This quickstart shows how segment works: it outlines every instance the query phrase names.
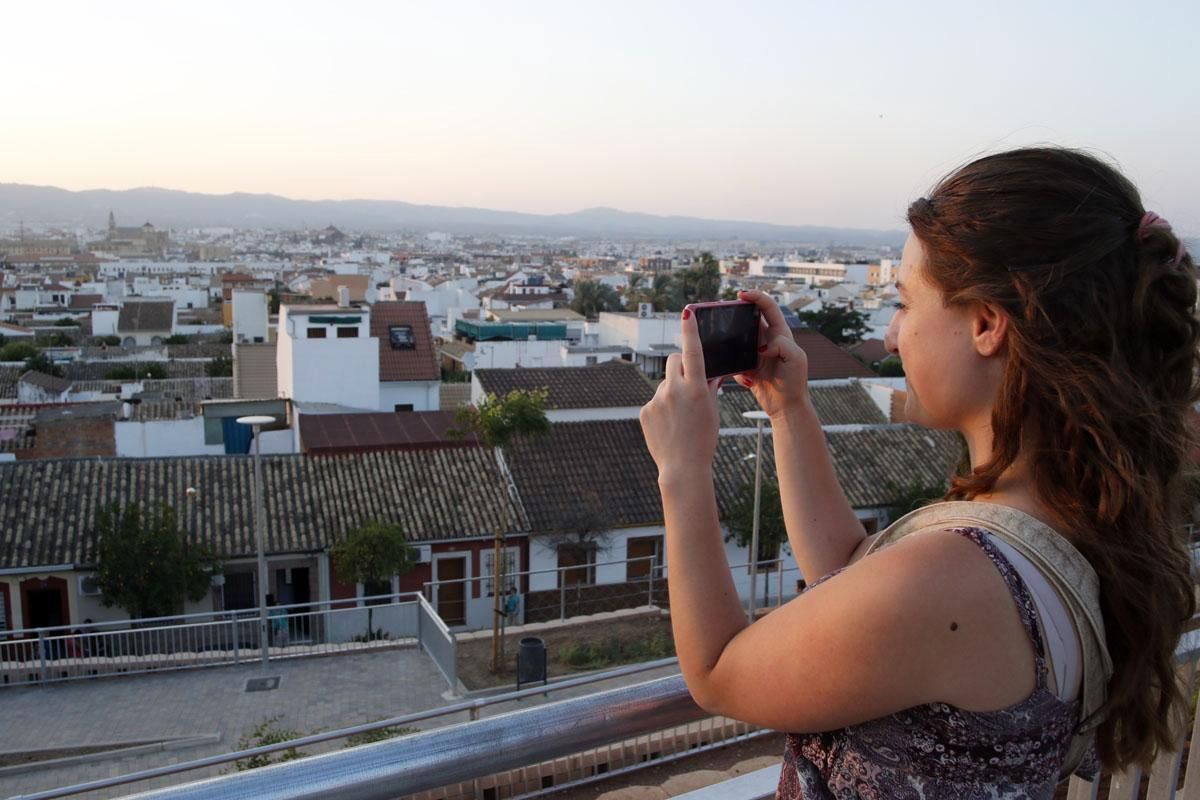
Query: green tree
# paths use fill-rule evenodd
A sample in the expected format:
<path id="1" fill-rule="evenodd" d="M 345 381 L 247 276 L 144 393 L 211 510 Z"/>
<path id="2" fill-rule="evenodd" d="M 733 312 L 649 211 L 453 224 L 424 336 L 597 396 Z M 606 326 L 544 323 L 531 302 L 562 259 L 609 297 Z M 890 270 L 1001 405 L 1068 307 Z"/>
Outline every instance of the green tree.
<path id="1" fill-rule="evenodd" d="M 774 560 L 780 556 L 780 548 L 788 543 L 782 508 L 778 481 L 763 477 L 760 489 L 759 535 L 758 550 L 755 563 Z M 726 520 L 728 532 L 725 537 L 726 542 L 735 541 L 739 547 L 749 549 L 752 542 L 754 518 L 754 483 L 752 479 L 743 485 L 732 506 Z M 769 571 L 765 571 L 763 606 L 768 604 L 770 590 Z"/>
<path id="2" fill-rule="evenodd" d="M 163 339 L 163 345 L 185 345 L 190 343 L 190 337 L 183 334 L 173 334 Z"/>
<path id="3" fill-rule="evenodd" d="M 36 354 L 25 361 L 24 369 L 39 372 L 61 378 L 65 375 L 63 368 L 49 360 L 43 353 L 37 352 Z"/>
<path id="4" fill-rule="evenodd" d="M 105 335 L 103 336 L 98 336 L 93 338 L 92 342 L 93 346 L 99 346 L 103 345 L 111 347 L 114 346 L 119 346 L 121 343 L 121 337 L 114 335 Z"/>
<path id="5" fill-rule="evenodd" d="M 330 551 L 338 581 L 353 584 L 362 583 L 370 595 L 381 583 L 390 582 L 391 576 L 410 572 L 416 561 L 416 551 L 407 544 L 403 531 L 398 525 L 372 520 L 354 529 L 336 543 Z M 367 642 L 374 638 L 373 623 L 373 607 L 368 603 Z"/>
<path id="6" fill-rule="evenodd" d="M 809 327 L 817 330 L 828 339 L 839 345 L 856 344 L 871 330 L 868 324 L 868 315 L 862 312 L 836 305 L 826 305 L 821 310 L 801 312 L 797 315 L 798 319 Z"/>
<path id="7" fill-rule="evenodd" d="M 731 286 L 726 286 L 721 292 L 719 299 L 723 301 L 732 301 L 738 299 L 738 290 Z"/>
<path id="8" fill-rule="evenodd" d="M 917 480 L 906 486 L 900 487 L 893 484 L 888 485 L 892 496 L 892 502 L 887 506 L 890 519 L 894 520 L 910 512 L 943 498 L 948 488 L 948 482 L 940 482 L 930 483 Z"/>
<path id="9" fill-rule="evenodd" d="M 58 327 L 79 327 L 79 322 L 71 317 L 62 317 L 55 321 L 54 325 Z"/>
<path id="10" fill-rule="evenodd" d="M 73 338 L 64 332 L 57 331 L 48 336 L 38 337 L 37 344 L 41 347 L 71 347 L 74 343 Z"/>
<path id="11" fill-rule="evenodd" d="M 161 364 L 151 362 L 134 365 L 123 365 L 110 368 L 104 375 L 105 380 L 140 380 L 147 379 L 160 380 L 168 378 L 166 370 Z"/>
<path id="12" fill-rule="evenodd" d="M 700 263 L 694 267 L 682 271 L 676 274 L 677 293 L 682 305 L 693 303 L 713 301 L 717 299 L 720 289 L 720 277 L 719 264 L 711 253 L 705 252 L 700 255 Z"/>
<path id="13" fill-rule="evenodd" d="M 273 287 L 268 292 L 269 314 L 278 314 L 280 309 L 281 301 L 280 292 L 278 287 Z"/>
<path id="14" fill-rule="evenodd" d="M 12 341 L 4 345 L 0 350 L 0 361 L 7 362 L 25 361 L 39 354 L 38 348 L 29 343 L 17 341 Z"/>
<path id="15" fill-rule="evenodd" d="M 455 438 L 462 438 L 469 433 L 474 433 L 485 446 L 494 448 L 506 446 L 514 437 L 522 435 L 544 435 L 550 431 L 550 422 L 544 413 L 549 391 L 542 390 L 513 390 L 503 397 L 488 393 L 478 405 L 461 407 L 456 414 L 456 422 L 460 427 L 449 432 Z"/>
<path id="16" fill-rule="evenodd" d="M 545 413 L 548 389 L 534 390 L 513 390 L 503 397 L 488 393 L 479 404 L 460 408 L 456 415 L 457 423 L 463 427 L 449 431 L 451 438 L 462 438 L 468 433 L 474 433 L 484 445 L 495 449 L 497 460 L 501 460 L 501 448 L 519 436 L 541 436 L 549 433 L 551 425 Z M 491 670 L 495 674 L 500 670 L 503 657 L 499 623 L 503 564 L 502 549 L 505 532 L 497 529 L 495 533 L 495 584 L 497 591 L 493 592 L 494 607 Z"/>
<path id="17" fill-rule="evenodd" d="M 636 272 L 630 275 L 624 292 L 624 296 L 626 301 L 625 309 L 629 311 L 636 311 L 639 302 L 642 302 L 641 298 L 645 288 L 646 275 L 644 273 Z"/>
<path id="18" fill-rule="evenodd" d="M 147 511 L 137 504 L 122 505 L 114 503 L 99 511 L 96 521 L 96 578 L 105 606 L 121 606 L 134 618 L 165 616 L 179 612 L 186 600 L 199 601 L 209 593 L 211 574 L 220 564 L 205 546 L 191 544 L 172 507 L 164 503 Z"/>
<path id="19" fill-rule="evenodd" d="M 889 357 L 880 362 L 879 366 L 876 370 L 881 377 L 904 377 L 905 373 L 902 363 L 899 358 Z"/>
<path id="20" fill-rule="evenodd" d="M 617 311 L 621 310 L 621 301 L 615 290 L 611 286 L 595 281 L 584 280 L 576 282 L 574 287 L 575 295 L 570 305 L 571 309 L 590 319 L 596 318 L 600 312 Z"/>
<path id="21" fill-rule="evenodd" d="M 231 356 L 221 355 L 211 360 L 205 364 L 205 372 L 208 377 L 232 377 L 233 373 L 233 364 Z"/>

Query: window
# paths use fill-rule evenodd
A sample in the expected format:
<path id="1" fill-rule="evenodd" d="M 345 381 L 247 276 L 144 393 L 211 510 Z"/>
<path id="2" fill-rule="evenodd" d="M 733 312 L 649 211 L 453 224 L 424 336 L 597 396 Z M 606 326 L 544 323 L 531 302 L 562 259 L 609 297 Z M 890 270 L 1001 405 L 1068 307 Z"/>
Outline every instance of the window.
<path id="1" fill-rule="evenodd" d="M 311 339 L 323 339 L 327 337 L 327 329 L 323 327 L 307 327 L 306 338 Z"/>
<path id="2" fill-rule="evenodd" d="M 644 580 L 650 575 L 652 564 L 655 579 L 662 577 L 663 557 L 663 536 L 650 536 L 630 538 L 627 543 L 626 581 Z"/>
<path id="3" fill-rule="evenodd" d="M 596 548 L 575 544 L 565 544 L 558 547 L 559 586 L 569 586 L 583 584 L 595 584 L 595 576 Z"/>
<path id="4" fill-rule="evenodd" d="M 585 366 L 593 366 L 597 364 L 597 356 L 585 356 Z"/>
<path id="5" fill-rule="evenodd" d="M 357 326 L 353 327 L 337 327 L 337 338 L 358 338 L 359 334 L 359 330 Z"/>
<path id="6" fill-rule="evenodd" d="M 518 547 L 507 547 L 502 550 L 503 563 L 502 570 L 504 590 L 506 594 L 509 589 L 519 589 L 520 552 Z M 483 596 L 492 596 L 494 589 L 494 575 L 495 549 L 490 547 L 480 551 L 481 576 Z"/>
<path id="7" fill-rule="evenodd" d="M 415 338 L 412 326 L 408 325 L 394 325 L 389 327 L 389 341 L 392 349 L 416 349 L 416 345 Z"/>
<path id="8" fill-rule="evenodd" d="M 394 412 L 398 413 L 407 412 L 411 412 L 415 409 L 413 404 L 395 404 L 394 407 Z"/>

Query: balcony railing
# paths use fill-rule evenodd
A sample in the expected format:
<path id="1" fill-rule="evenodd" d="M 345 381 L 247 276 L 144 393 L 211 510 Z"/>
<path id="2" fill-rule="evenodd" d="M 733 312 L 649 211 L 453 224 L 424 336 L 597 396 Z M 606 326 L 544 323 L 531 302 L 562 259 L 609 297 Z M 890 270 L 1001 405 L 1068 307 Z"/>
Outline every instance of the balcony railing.
<path id="1" fill-rule="evenodd" d="M 250 609 L 156 618 L 5 632 L 0 640 L 0 687 L 61 682 L 115 675 L 167 671 L 247 663 L 262 657 L 258 610 Z M 456 686 L 454 638 L 424 598 L 415 593 L 364 598 L 360 607 L 353 599 L 271 607 L 282 616 L 268 618 L 268 659 L 277 659 L 417 644 L 431 655 L 453 690 Z"/>
<path id="2" fill-rule="evenodd" d="M 469 798 L 488 788 L 497 797 L 538 794 L 542 787 L 560 786 L 554 764 L 577 765 L 573 782 L 600 780 L 627 769 L 601 771 L 601 752 L 611 759 L 614 745 L 637 748 L 646 742 L 645 762 L 668 741 L 683 745 L 672 756 L 686 755 L 700 746 L 690 727 L 709 717 L 694 704 L 680 675 L 478 720 L 482 707 L 670 665 L 671 659 L 496 697 L 269 746 L 67 788 L 25 796 L 16 800 L 47 800 L 336 739 L 355 733 L 467 711 L 473 721 L 392 740 L 141 794 L 139 800 L 208 800 L 212 798 L 262 798 L 266 800 L 297 800 L 307 798 L 383 800 L 423 793 L 422 798 Z M 1114 775 L 1102 775 L 1090 782 L 1073 777 L 1068 788 L 1068 800 L 1095 800 L 1105 785 L 1109 800 L 1136 800 L 1144 780 L 1148 782 L 1147 799 L 1200 798 L 1200 718 L 1196 716 L 1175 752 L 1162 754 L 1147 774 L 1137 769 Z M 1200 653 L 1200 630 L 1186 634 L 1177 651 L 1180 680 L 1190 688 L 1194 685 Z M 731 781 L 711 796 L 742 800 L 763 797 L 761 774 L 757 782 Z M 717 740 L 710 723 L 707 747 Z M 733 735 L 754 735 L 749 728 Z M 551 764 L 549 784 L 544 769 Z"/>

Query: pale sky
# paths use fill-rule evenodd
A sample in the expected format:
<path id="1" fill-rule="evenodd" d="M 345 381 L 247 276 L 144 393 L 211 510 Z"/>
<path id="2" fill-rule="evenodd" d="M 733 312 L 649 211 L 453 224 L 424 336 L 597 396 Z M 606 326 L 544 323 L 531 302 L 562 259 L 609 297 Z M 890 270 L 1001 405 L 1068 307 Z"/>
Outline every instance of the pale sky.
<path id="1" fill-rule="evenodd" d="M 606 205 L 632 211 L 783 223 L 900 228 L 905 206 L 945 171 L 975 155 L 1024 144 L 1049 142 L 1093 149 L 1114 159 L 1141 188 L 1147 204 L 1189 235 L 1200 231 L 1200 62 L 1197 58 L 1200 2 L 893 2 L 526 2 L 109 2 L 6 4 L 4 76 L 0 81 L 0 181 L 61 186 L 70 189 L 154 186 L 212 193 L 267 192 L 304 199 L 368 198 L 549 213 Z"/>

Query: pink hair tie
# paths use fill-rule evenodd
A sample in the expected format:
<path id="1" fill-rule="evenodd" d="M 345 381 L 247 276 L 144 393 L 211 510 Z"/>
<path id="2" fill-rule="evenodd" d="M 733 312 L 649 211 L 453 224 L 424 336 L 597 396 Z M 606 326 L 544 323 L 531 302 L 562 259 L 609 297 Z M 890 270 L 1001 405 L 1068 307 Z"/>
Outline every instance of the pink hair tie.
<path id="1" fill-rule="evenodd" d="M 1152 229 L 1161 229 L 1167 232 L 1171 232 L 1172 228 L 1169 222 L 1155 212 L 1147 211 L 1143 216 L 1138 226 L 1137 237 L 1139 242 L 1144 242 L 1150 235 Z M 1179 240 L 1177 252 L 1172 262 L 1172 266 L 1179 266 L 1182 262 L 1186 251 L 1183 241 Z"/>

